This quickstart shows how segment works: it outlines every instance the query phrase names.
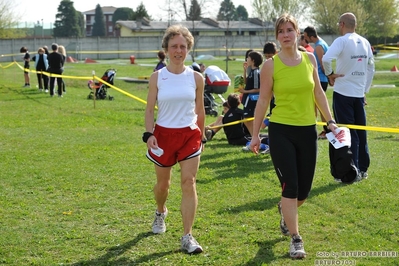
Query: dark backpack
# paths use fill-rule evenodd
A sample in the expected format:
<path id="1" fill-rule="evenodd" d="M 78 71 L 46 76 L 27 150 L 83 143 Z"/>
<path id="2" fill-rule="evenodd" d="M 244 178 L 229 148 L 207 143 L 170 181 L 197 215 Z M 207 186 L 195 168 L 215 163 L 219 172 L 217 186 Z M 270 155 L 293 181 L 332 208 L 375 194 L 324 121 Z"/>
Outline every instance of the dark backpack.
<path id="1" fill-rule="evenodd" d="M 352 157 L 352 153 L 349 147 L 345 146 L 338 149 L 335 149 L 333 145 L 330 142 L 329 146 L 330 168 L 331 174 L 334 178 L 342 181 L 342 183 L 350 184 L 354 182 L 358 174 L 357 168 L 354 164 Z"/>

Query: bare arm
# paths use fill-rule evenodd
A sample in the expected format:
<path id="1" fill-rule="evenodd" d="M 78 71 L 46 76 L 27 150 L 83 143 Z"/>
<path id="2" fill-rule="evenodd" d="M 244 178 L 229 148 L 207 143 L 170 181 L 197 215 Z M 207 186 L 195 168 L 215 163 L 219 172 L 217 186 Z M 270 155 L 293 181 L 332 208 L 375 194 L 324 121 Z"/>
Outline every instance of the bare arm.
<path id="1" fill-rule="evenodd" d="M 326 119 L 328 121 L 334 120 L 333 119 L 325 93 L 321 87 L 317 69 L 317 65 L 316 60 L 313 54 L 308 54 L 309 58 L 313 65 L 314 66 L 313 71 L 313 78 L 315 83 L 314 94 L 316 104 L 318 108 Z M 329 129 L 333 131 L 334 133 L 334 131 L 337 127 L 334 122 L 334 124 L 329 124 Z"/>
<path id="2" fill-rule="evenodd" d="M 324 51 L 322 47 L 323 46 L 318 45 L 315 49 L 318 60 L 319 63 L 320 61 L 321 70 L 322 68 L 323 73 L 325 73 L 324 68 L 322 61 L 324 53 Z"/>
<path id="3" fill-rule="evenodd" d="M 158 90 L 157 83 L 158 76 L 158 72 L 154 72 L 151 76 L 150 78 L 149 85 L 149 89 L 147 97 L 147 103 L 145 111 L 145 131 L 148 132 L 152 133 L 154 128 L 154 120 L 155 116 L 154 112 L 157 99 Z M 148 139 L 147 143 L 147 147 L 150 148 L 157 148 L 158 146 L 156 138 L 152 136 Z"/>
<path id="4" fill-rule="evenodd" d="M 264 64 L 261 70 L 260 75 L 260 92 L 258 100 L 256 105 L 255 112 L 253 127 L 253 131 L 252 138 L 250 146 L 251 150 L 257 153 L 259 149 L 260 144 L 259 133 L 268 107 L 273 94 L 272 92 L 274 80 L 273 82 L 274 60 L 267 60 Z"/>
<path id="5" fill-rule="evenodd" d="M 198 72 L 194 72 L 195 79 L 196 83 L 196 91 L 195 108 L 195 112 L 197 115 L 197 124 L 201 131 L 202 137 L 202 139 L 206 139 L 205 132 L 205 119 L 204 96 L 204 80 L 203 76 L 199 73 Z"/>

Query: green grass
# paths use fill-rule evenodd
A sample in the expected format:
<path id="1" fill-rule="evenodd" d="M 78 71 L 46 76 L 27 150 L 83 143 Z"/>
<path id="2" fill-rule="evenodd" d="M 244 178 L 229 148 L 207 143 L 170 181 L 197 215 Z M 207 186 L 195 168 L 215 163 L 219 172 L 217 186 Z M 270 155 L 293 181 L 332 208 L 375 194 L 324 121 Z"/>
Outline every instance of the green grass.
<path id="1" fill-rule="evenodd" d="M 369 179 L 349 186 L 337 184 L 329 173 L 328 145 L 326 141 L 320 141 L 316 174 L 310 197 L 300 210 L 300 227 L 308 257 L 301 261 L 292 261 L 287 254 L 289 239 L 280 235 L 278 226 L 279 218 L 276 206 L 280 196 L 280 189 L 269 155 L 261 156 L 241 152 L 241 147 L 228 146 L 222 131 L 205 146 L 197 179 L 199 205 L 193 232 L 205 251 L 193 257 L 179 251 L 182 228 L 180 205 L 181 196 L 178 167 L 174 167 L 171 190 L 168 201 L 167 233 L 155 237 L 150 231 L 155 207 L 152 190 L 155 180 L 153 165 L 145 157 L 146 145 L 140 140 L 144 128 L 144 104 L 111 89 L 108 93 L 115 97 L 114 101 L 96 101 L 95 109 L 92 100 L 88 100 L 87 79 L 66 79 L 67 93 L 63 99 L 52 98 L 34 88 L 23 89 L 23 72 L 15 66 L 0 70 L 0 167 L 1 171 L 0 202 L 0 265 L 249 265 L 315 265 L 317 259 L 332 259 L 332 254 L 350 251 L 398 251 L 399 231 L 397 190 L 399 134 L 368 131 L 371 158 Z M 399 95 L 397 89 L 371 89 L 367 97 L 368 104 L 366 108 L 369 126 L 392 127 L 399 128 L 399 118 L 397 114 Z M 150 75 L 153 68 L 127 64 L 127 59 L 124 64 L 107 62 L 99 64 L 68 64 L 64 75 L 89 76 L 94 69 L 99 77 L 108 68 L 117 68 L 117 77 Z M 398 258 L 364 257 L 338 257 L 360 265 L 399 265 Z M 146 99 L 147 85 L 130 83 L 116 80 L 115 86 L 142 99 Z M 242 72 L 242 62 L 233 62 L 229 63 L 229 74 L 233 76 Z M 224 68 L 225 61 L 206 61 Z M 377 75 L 374 84 L 383 84 Z M 36 84 L 36 77 L 31 75 L 32 85 Z M 207 122 L 213 121 L 213 117 L 207 116 Z M 386 65 L 399 64 L 393 60 Z M 332 89 L 327 94 L 331 100 Z"/>

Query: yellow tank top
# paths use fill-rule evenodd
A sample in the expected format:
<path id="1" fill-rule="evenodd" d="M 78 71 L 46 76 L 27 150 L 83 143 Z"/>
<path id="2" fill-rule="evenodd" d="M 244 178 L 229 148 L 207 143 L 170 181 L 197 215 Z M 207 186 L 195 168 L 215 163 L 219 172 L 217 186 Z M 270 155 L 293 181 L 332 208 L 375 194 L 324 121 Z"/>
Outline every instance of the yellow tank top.
<path id="1" fill-rule="evenodd" d="M 276 105 L 270 118 L 270 121 L 282 124 L 298 126 L 303 126 L 314 125 L 316 122 L 315 111 L 314 88 L 315 84 L 313 78 L 313 71 L 314 67 L 306 53 L 302 52 L 302 61 L 296 66 L 286 66 L 281 60 L 278 55 L 274 56 L 273 90 Z"/>

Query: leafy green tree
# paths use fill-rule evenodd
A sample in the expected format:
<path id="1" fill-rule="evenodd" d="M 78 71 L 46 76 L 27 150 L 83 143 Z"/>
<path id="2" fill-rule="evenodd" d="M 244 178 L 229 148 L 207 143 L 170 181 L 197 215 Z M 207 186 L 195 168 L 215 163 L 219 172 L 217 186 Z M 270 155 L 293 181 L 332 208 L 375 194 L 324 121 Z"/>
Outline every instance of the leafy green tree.
<path id="1" fill-rule="evenodd" d="M 223 2 L 221 3 L 217 17 L 217 20 L 222 21 L 235 21 L 237 20 L 237 16 L 236 9 L 233 2 L 230 0 L 223 0 Z"/>
<path id="2" fill-rule="evenodd" d="M 239 5 L 236 9 L 236 11 L 237 17 L 244 21 L 248 20 L 248 13 L 245 7 L 241 5 Z"/>
<path id="3" fill-rule="evenodd" d="M 106 28 L 104 16 L 101 6 L 98 3 L 95 10 L 95 21 L 93 25 L 92 34 L 92 36 L 98 36 L 103 37 L 101 36 L 106 36 Z"/>
<path id="4" fill-rule="evenodd" d="M 388 37 L 393 37 L 399 33 L 399 20 L 398 22 L 399 14 L 399 1 L 391 0 L 382 0 L 376 1 L 364 0 L 360 0 L 368 16 L 367 20 L 364 22 L 364 26 L 367 30 L 367 35 L 379 38 L 383 38 L 385 44 Z"/>
<path id="5" fill-rule="evenodd" d="M 283 14 L 288 13 L 294 16 L 297 20 L 298 21 L 302 18 L 302 14 L 306 11 L 304 10 L 309 6 L 308 2 L 296 0 L 271 0 L 271 4 L 270 8 L 272 9 L 272 14 L 271 12 L 272 17 L 277 18 Z"/>
<path id="6" fill-rule="evenodd" d="M 117 8 L 114 13 L 112 17 L 112 22 L 115 26 L 116 21 L 121 20 L 133 20 L 134 16 L 134 12 L 133 9 L 125 7 L 121 7 L 123 8 Z"/>
<path id="7" fill-rule="evenodd" d="M 363 7 L 362 3 L 353 1 L 349 2 L 345 0 L 312 0 L 310 4 L 312 7 L 311 19 L 315 22 L 315 24 L 319 31 L 328 34 L 337 34 L 338 30 L 337 23 L 341 15 L 349 10 L 357 17 L 357 22 L 356 33 L 363 35 L 367 33 L 367 30 L 364 26 L 365 21 L 367 21 L 368 17 L 367 13 Z"/>
<path id="8" fill-rule="evenodd" d="M 197 0 L 191 0 L 191 4 L 188 15 L 186 16 L 186 20 L 191 21 L 200 20 L 201 18 L 201 8 Z"/>
<path id="9" fill-rule="evenodd" d="M 62 0 L 58 8 L 58 12 L 56 15 L 56 20 L 54 24 L 54 28 L 53 33 L 54 37 L 81 37 L 82 33 L 79 24 L 79 20 L 77 12 L 74 7 L 72 1 L 68 0 Z"/>
<path id="10" fill-rule="evenodd" d="M 253 0 L 252 5 L 254 12 L 254 16 L 266 22 L 266 24 L 270 26 L 270 23 L 274 23 L 278 17 L 285 13 L 293 15 L 298 22 L 305 18 L 309 18 L 307 16 L 310 4 L 308 2 L 296 0 Z M 327 0 L 325 1 L 331 1 Z"/>
<path id="11" fill-rule="evenodd" d="M 145 17 L 151 20 L 151 18 L 148 13 L 142 1 L 138 7 L 137 7 L 135 12 L 134 13 L 135 17 L 134 15 L 133 21 L 134 20 L 140 19 Z"/>

